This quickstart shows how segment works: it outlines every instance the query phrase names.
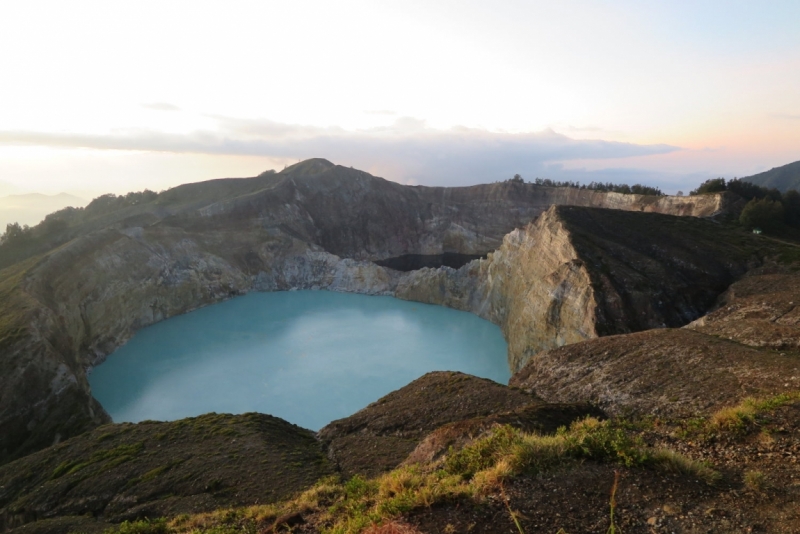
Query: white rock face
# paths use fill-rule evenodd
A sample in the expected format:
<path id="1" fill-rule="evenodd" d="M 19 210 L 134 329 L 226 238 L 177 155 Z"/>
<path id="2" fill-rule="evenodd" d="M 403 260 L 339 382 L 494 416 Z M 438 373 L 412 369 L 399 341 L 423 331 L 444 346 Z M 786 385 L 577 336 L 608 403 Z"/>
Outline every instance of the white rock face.
<path id="1" fill-rule="evenodd" d="M 555 212 L 550 210 L 526 228 L 514 230 L 505 237 L 501 247 L 485 259 L 475 260 L 458 270 L 448 268 L 424 269 L 405 274 L 397 284 L 395 295 L 400 298 L 442 305 L 472 312 L 500 326 L 509 345 L 509 365 L 513 373 L 524 365 L 526 356 L 539 351 L 598 336 L 594 326 L 594 293 L 587 273 Z"/>

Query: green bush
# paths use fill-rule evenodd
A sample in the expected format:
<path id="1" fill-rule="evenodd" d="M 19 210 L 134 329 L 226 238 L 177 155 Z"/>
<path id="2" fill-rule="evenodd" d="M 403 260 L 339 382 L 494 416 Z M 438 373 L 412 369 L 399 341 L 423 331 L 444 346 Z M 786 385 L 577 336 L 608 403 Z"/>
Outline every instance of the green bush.
<path id="1" fill-rule="evenodd" d="M 726 191 L 727 187 L 726 184 L 726 180 L 723 178 L 716 178 L 707 180 L 701 184 L 698 188 L 690 192 L 690 195 L 694 195 L 701 194 L 721 192 Z"/>
<path id="2" fill-rule="evenodd" d="M 768 233 L 780 231 L 783 227 L 784 215 L 784 208 L 781 202 L 765 199 L 752 199 L 743 209 L 740 216 L 740 222 L 745 228 L 750 229 L 758 228 Z"/>

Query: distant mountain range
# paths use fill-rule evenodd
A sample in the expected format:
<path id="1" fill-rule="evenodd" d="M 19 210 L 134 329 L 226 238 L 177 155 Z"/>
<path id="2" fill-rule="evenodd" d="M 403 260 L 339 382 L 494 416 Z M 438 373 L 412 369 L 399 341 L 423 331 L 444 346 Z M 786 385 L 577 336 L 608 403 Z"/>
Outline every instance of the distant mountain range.
<path id="1" fill-rule="evenodd" d="M 750 182 L 754 184 L 771 188 L 776 188 L 783 192 L 791 189 L 800 190 L 800 160 L 792 163 L 757 174 L 747 177 L 743 177 L 742 180 Z"/>
<path id="2" fill-rule="evenodd" d="M 48 214 L 68 206 L 79 207 L 84 206 L 89 202 L 76 196 L 65 193 L 50 195 L 34 193 L 31 194 L 0 196 L 0 233 L 4 232 L 7 224 L 17 222 L 22 225 L 26 224 L 32 226 L 38 223 Z"/>

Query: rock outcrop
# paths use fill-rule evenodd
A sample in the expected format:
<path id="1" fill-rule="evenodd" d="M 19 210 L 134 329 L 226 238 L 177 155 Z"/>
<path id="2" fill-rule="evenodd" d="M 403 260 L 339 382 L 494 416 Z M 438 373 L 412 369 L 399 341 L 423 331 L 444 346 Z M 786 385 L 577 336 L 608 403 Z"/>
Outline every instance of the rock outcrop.
<path id="1" fill-rule="evenodd" d="M 89 208 L 62 233 L 72 240 L 0 270 L 0 464 L 108 421 L 108 416 L 92 397 L 85 374 L 143 326 L 246 292 L 314 288 L 398 296 L 470 310 L 501 325 L 510 345 L 510 362 L 516 370 L 534 351 L 591 337 L 695 319 L 719 291 L 745 268 L 742 261 L 695 264 L 694 251 L 685 249 L 677 262 L 669 263 L 673 248 L 660 252 L 660 242 L 640 242 L 630 255 L 620 252 L 620 276 L 614 276 L 613 253 L 608 258 L 611 274 L 603 274 L 604 248 L 615 240 L 584 247 L 576 246 L 575 236 L 605 223 L 612 235 L 616 224 L 635 228 L 650 220 L 669 228 L 690 219 L 685 231 L 710 225 L 694 218 L 659 217 L 650 211 L 705 217 L 737 206 L 730 194 L 693 197 L 648 197 L 510 183 L 500 183 L 461 188 L 407 187 L 320 160 L 309 160 L 276 174 L 266 174 L 252 179 L 220 180 L 176 187 L 149 201 L 104 211 Z M 476 260 L 461 269 L 425 269 L 403 274 L 369 262 L 410 254 L 484 254 L 499 247 L 487 260 Z M 555 203 L 631 210 L 629 219 L 614 221 L 597 210 L 551 211 L 532 226 L 518 231 Z M 680 278 L 710 271 L 714 284 L 705 292 L 683 294 L 694 282 L 682 283 Z M 679 273 L 661 283 L 655 277 L 669 274 L 669 269 L 641 271 L 647 257 L 665 261 Z M 712 237 L 692 245 L 704 258 L 703 247 L 716 252 Z M 629 277 L 647 288 L 625 289 Z M 682 303 L 677 316 L 670 311 L 672 303 Z"/>
<path id="2" fill-rule="evenodd" d="M 509 363 L 512 371 L 519 370 L 531 356 L 541 351 L 605 335 L 619 334 L 655 328 L 682 326 L 699 317 L 712 307 L 718 295 L 749 269 L 759 265 L 765 256 L 771 253 L 768 243 L 724 227 L 713 221 L 601 209 L 555 206 L 531 224 L 508 234 L 499 248 L 484 260 L 476 260 L 459 269 L 421 269 L 400 279 L 394 294 L 402 298 L 438 304 L 469 311 L 500 325 L 509 344 Z"/>

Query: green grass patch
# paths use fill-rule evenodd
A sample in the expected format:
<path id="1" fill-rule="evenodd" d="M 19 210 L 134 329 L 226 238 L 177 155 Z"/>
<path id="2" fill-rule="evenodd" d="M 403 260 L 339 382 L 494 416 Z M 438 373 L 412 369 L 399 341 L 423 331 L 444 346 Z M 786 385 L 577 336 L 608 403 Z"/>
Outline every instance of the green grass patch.
<path id="1" fill-rule="evenodd" d="M 143 450 L 144 446 L 143 442 L 137 442 L 130 444 L 123 444 L 113 448 L 96 452 L 92 454 L 91 459 L 94 462 L 106 460 L 114 460 L 122 458 L 131 459 L 137 455 Z"/>
<path id="2" fill-rule="evenodd" d="M 487 436 L 458 451 L 452 451 L 445 462 L 445 470 L 452 474 L 457 474 L 469 478 L 479 472 L 499 466 L 515 474 L 524 473 L 533 474 L 543 471 L 570 460 L 585 459 L 622 464 L 626 466 L 637 466 L 647 463 L 648 455 L 643 441 L 608 421 L 601 422 L 592 417 L 574 423 L 568 428 L 562 428 L 553 436 L 526 434 L 508 426 L 497 428 Z"/>
<path id="3" fill-rule="evenodd" d="M 130 479 L 126 485 L 126 487 L 131 487 L 137 484 L 149 481 L 157 478 L 176 466 L 182 463 L 185 460 L 176 460 L 166 465 L 160 466 L 145 473 L 139 477 Z"/>

